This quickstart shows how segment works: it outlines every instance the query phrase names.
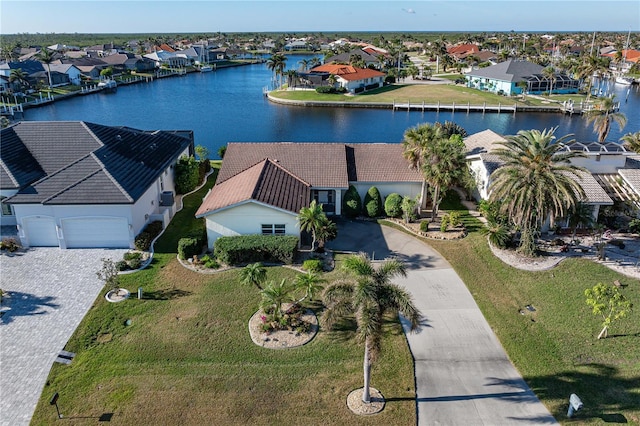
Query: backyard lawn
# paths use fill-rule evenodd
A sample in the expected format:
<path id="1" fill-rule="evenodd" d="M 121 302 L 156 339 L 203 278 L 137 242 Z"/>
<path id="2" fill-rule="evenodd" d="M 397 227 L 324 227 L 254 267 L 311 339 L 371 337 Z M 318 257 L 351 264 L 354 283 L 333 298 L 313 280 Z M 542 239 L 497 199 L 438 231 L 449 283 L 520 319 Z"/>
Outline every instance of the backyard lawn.
<path id="1" fill-rule="evenodd" d="M 123 286 L 134 293 L 141 286 L 146 294 L 143 301 L 132 298 L 114 305 L 99 297 L 65 348 L 77 354 L 70 366 L 54 364 L 31 423 L 39 425 L 50 424 L 56 420 L 56 411 L 48 402 L 55 392 L 60 393 L 58 404 L 66 420 L 75 418 L 74 423 L 92 423 L 111 414 L 111 423 L 148 425 L 257 424 L 412 425 L 416 423 L 413 362 L 399 323 L 390 319 L 386 327 L 382 353 L 372 372 L 372 384 L 390 400 L 381 414 L 369 418 L 353 415 L 346 406 L 346 398 L 350 391 L 362 386 L 363 376 L 362 368 L 363 346 L 354 339 L 353 324 L 345 323 L 340 331 L 330 333 L 322 331 L 307 345 L 295 349 L 273 350 L 256 347 L 248 334 L 248 320 L 258 308 L 260 297 L 256 287 L 240 285 L 238 269 L 211 275 L 193 273 L 177 263 L 175 252 L 170 252 L 180 234 L 171 229 L 161 238 L 151 268 L 121 278 Z M 174 219 L 171 228 L 192 221 L 194 209 L 209 188 L 205 187 L 185 200 L 185 208 Z M 298 273 L 288 268 L 268 267 L 268 280 L 290 279 Z"/>

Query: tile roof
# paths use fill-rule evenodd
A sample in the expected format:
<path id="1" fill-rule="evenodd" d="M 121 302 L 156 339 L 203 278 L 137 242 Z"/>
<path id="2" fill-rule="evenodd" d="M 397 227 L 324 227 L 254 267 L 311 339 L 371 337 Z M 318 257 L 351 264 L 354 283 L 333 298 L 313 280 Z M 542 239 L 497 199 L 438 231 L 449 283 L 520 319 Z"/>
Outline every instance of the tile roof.
<path id="1" fill-rule="evenodd" d="M 135 202 L 173 161 L 192 144 L 192 138 L 183 136 L 183 132 L 144 131 L 123 127 L 113 127 L 84 122 L 21 122 L 2 130 L 0 142 L 0 175 L 2 187 L 20 188 L 19 193 L 10 198 L 10 203 L 77 204 L 114 204 Z"/>
<path id="2" fill-rule="evenodd" d="M 308 205 L 310 198 L 310 185 L 306 182 L 292 174 L 270 159 L 266 159 L 253 166 L 220 183 L 216 184 L 206 197 L 196 213 L 196 217 L 202 217 L 213 212 L 244 202 L 252 200 L 279 208 L 296 214 L 304 207 Z"/>
<path id="3" fill-rule="evenodd" d="M 465 73 L 465 75 L 476 77 L 480 77 L 511 82 L 517 82 L 521 81 L 525 78 L 537 74 L 541 74 L 544 67 L 527 61 L 515 60 L 509 60 L 492 66 L 481 68 Z"/>
<path id="4" fill-rule="evenodd" d="M 222 182 L 232 177 L 267 158 L 278 164 L 313 187 L 326 188 L 348 188 L 348 181 L 347 168 L 344 144 L 336 143 L 305 143 L 278 142 L 274 143 L 229 143 L 218 178 L 218 182 Z"/>
<path id="5" fill-rule="evenodd" d="M 361 144 L 346 145 L 349 182 L 422 182 L 423 178 L 421 174 L 418 170 L 410 169 L 408 163 L 403 156 L 403 148 L 401 144 L 379 143 L 366 143 Z"/>
<path id="6" fill-rule="evenodd" d="M 357 68 L 350 65 L 334 64 L 325 64 L 314 68 L 310 72 L 327 72 L 335 75 L 345 80 L 352 81 L 360 80 L 377 77 L 385 76 L 385 74 L 379 71 L 367 68 Z"/>
<path id="7" fill-rule="evenodd" d="M 586 199 L 585 202 L 591 204 L 597 204 L 612 205 L 613 201 L 611 198 L 590 172 L 584 172 L 580 171 L 576 180 L 585 192 Z M 572 174 L 571 177 L 575 177 Z"/>
<path id="8" fill-rule="evenodd" d="M 464 141 L 467 151 L 466 155 L 471 155 L 490 152 L 493 149 L 500 147 L 496 142 L 506 142 L 505 138 L 489 129 L 473 134 L 464 139 Z"/>

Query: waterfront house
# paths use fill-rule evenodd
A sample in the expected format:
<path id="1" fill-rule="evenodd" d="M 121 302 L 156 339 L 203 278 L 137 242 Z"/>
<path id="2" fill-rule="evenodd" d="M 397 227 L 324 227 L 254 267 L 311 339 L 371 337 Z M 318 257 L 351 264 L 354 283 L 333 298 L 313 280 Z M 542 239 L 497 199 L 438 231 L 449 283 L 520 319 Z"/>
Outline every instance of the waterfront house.
<path id="1" fill-rule="evenodd" d="M 313 68 L 307 73 L 300 73 L 301 78 L 310 77 L 319 77 L 324 84 L 328 84 L 326 81 L 330 75 L 335 76 L 338 87 L 342 87 L 353 94 L 380 87 L 384 85 L 385 74 L 379 71 L 367 68 L 358 68 L 350 65 L 334 64 L 325 64 Z M 313 78 L 309 80 L 314 82 Z"/>
<path id="2" fill-rule="evenodd" d="M 0 195 L 2 199 L 1 225 L 16 225 L 23 246 L 51 246 L 63 248 L 96 247 L 110 247 L 133 248 L 134 239 L 149 222 L 159 220 L 165 225 L 170 221 L 176 210 L 174 199 L 174 166 L 181 155 L 193 155 L 193 133 L 189 131 L 145 131 L 124 127 L 114 127 L 85 122 L 29 122 L 23 121 L 1 130 L 0 141 Z"/>
<path id="3" fill-rule="evenodd" d="M 0 75 L 3 75 L 9 78 L 12 70 L 21 69 L 28 77 L 38 72 L 45 71 L 42 63 L 38 61 L 34 60 L 28 60 L 20 62 L 13 61 L 0 64 Z"/>
<path id="4" fill-rule="evenodd" d="M 615 143 L 590 143 L 572 142 L 564 145 L 564 150 L 582 152 L 584 156 L 571 159 L 571 163 L 577 166 L 585 168 L 588 172 L 581 172 L 578 182 L 585 192 L 586 198 L 582 202 L 591 207 L 594 220 L 597 219 L 601 207 L 613 205 L 617 201 L 633 204 L 640 209 L 640 158 L 636 153 L 627 151 L 622 145 Z M 501 159 L 491 151 L 502 146 L 497 143 L 506 141 L 504 137 L 490 130 L 486 130 L 469 136 L 464 140 L 467 151 L 467 162 L 477 185 L 473 195 L 478 201 L 489 199 L 491 180 L 491 174 L 504 164 Z"/>
<path id="5" fill-rule="evenodd" d="M 522 93 L 523 89 L 518 83 L 524 83 L 526 92 L 532 94 L 541 94 L 552 89 L 554 93 L 577 93 L 580 85 L 580 81 L 569 77 L 563 73 L 556 73 L 553 80 L 542 75 L 544 67 L 527 61 L 517 60 L 509 60 L 484 68 L 474 69 L 466 73 L 467 86 L 475 89 L 488 91 L 509 96 Z"/>
<path id="6" fill-rule="evenodd" d="M 355 186 L 362 200 L 371 186 L 377 186 L 383 198 L 395 192 L 412 197 L 421 195 L 423 178 L 417 170 L 411 170 L 402 155 L 402 144 L 288 143 L 229 143 L 216 184 L 204 199 L 196 214 L 200 218 L 205 218 L 209 249 L 213 248 L 216 239 L 222 236 L 254 234 L 274 234 L 301 235 L 296 218 L 301 208 L 307 207 L 313 199 L 323 206 L 323 210 L 329 215 L 341 215 L 342 197 L 351 184 Z"/>
<path id="7" fill-rule="evenodd" d="M 149 59 L 155 63 L 155 67 L 160 67 L 164 65 L 171 67 L 184 67 L 190 64 L 190 60 L 183 56 L 184 57 L 177 56 L 175 52 L 161 51 L 157 51 L 152 53 L 144 55 L 143 57 Z"/>
<path id="8" fill-rule="evenodd" d="M 376 69 L 380 69 L 382 65 L 388 61 L 388 55 L 369 48 L 368 51 L 361 49 L 355 49 L 345 53 L 343 53 L 326 58 L 325 64 L 330 64 L 334 63 L 339 64 L 350 64 L 353 58 L 359 57 L 365 65 L 365 67 L 375 67 Z M 383 63 L 381 63 L 380 56 L 383 56 Z"/>
<path id="9" fill-rule="evenodd" d="M 81 85 L 81 77 L 82 73 L 81 70 L 72 64 L 50 64 L 49 66 L 52 72 L 58 72 L 67 75 L 68 79 L 71 84 L 77 85 Z"/>

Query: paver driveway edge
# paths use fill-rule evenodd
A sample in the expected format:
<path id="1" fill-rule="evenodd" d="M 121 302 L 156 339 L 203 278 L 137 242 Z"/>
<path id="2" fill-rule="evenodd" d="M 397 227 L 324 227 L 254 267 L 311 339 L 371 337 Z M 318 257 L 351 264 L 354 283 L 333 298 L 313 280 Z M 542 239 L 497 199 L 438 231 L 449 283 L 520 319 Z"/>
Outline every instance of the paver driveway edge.
<path id="1" fill-rule="evenodd" d="M 9 304 L 10 309 L 0 320 L 0 425 L 17 426 L 29 424 L 52 365 L 58 355 L 100 293 L 104 285 L 95 275 L 101 264 L 101 258 L 121 259 L 126 249 L 103 250 L 99 249 L 84 249 L 62 250 L 58 248 L 33 248 L 18 256 L 0 256 L 0 288 L 10 293 Z"/>
<path id="2" fill-rule="evenodd" d="M 418 333 L 411 333 L 403 320 L 403 325 L 414 361 L 418 420 L 418 425 L 500 425 L 523 424 L 558 424 L 535 395 L 512 364 L 466 286 L 445 259 L 426 243 L 398 230 L 371 222 L 339 222 L 338 238 L 327 246 L 332 249 L 357 252 L 362 251 L 379 258 L 393 256 L 405 262 L 407 267 L 407 277 L 393 280 L 408 290 L 414 298 L 414 303 L 424 316 L 424 325 Z"/>

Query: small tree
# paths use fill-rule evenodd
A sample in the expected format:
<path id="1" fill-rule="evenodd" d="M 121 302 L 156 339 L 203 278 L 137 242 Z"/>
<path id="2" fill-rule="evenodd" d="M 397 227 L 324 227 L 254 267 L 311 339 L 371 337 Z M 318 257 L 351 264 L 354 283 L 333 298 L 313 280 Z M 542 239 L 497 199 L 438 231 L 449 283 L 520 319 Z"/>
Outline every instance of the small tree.
<path id="1" fill-rule="evenodd" d="M 217 153 L 220 158 L 223 159 L 227 149 L 227 147 L 225 144 L 218 149 Z"/>
<path id="2" fill-rule="evenodd" d="M 402 206 L 401 208 L 403 198 L 397 193 L 391 193 L 386 197 L 384 205 L 385 212 L 387 216 L 395 218 L 402 216 Z"/>
<path id="3" fill-rule="evenodd" d="M 310 301 L 324 288 L 321 284 L 327 281 L 323 279 L 316 273 L 309 270 L 306 274 L 301 274 L 297 276 L 294 284 L 296 290 L 299 290 L 303 292 L 303 296 L 298 300 L 294 303 L 297 305 L 308 299 Z"/>
<path id="4" fill-rule="evenodd" d="M 350 218 L 354 218 L 358 216 L 362 210 L 362 202 L 359 194 L 355 186 L 351 185 L 345 194 L 343 200 L 343 212 L 346 216 Z"/>
<path id="5" fill-rule="evenodd" d="M 615 286 L 599 283 L 592 288 L 585 290 L 586 302 L 592 309 L 593 315 L 601 315 L 603 319 L 603 328 L 597 338 L 607 337 L 608 329 L 613 322 L 624 317 L 632 311 L 633 304 L 623 296 Z"/>
<path id="6" fill-rule="evenodd" d="M 255 262 L 257 263 L 248 264 L 241 270 L 240 275 L 241 283 L 249 285 L 254 285 L 260 290 L 262 290 L 262 285 L 266 279 L 266 270 L 260 262 Z"/>
<path id="7" fill-rule="evenodd" d="M 336 224 L 329 219 L 328 219 L 326 215 L 322 218 L 321 222 L 316 230 L 316 236 L 318 243 L 318 252 L 324 252 L 324 247 L 326 242 L 334 240 L 337 236 L 337 232 L 338 233 Z"/>
<path id="8" fill-rule="evenodd" d="M 383 212 L 381 195 L 376 186 L 372 186 L 368 191 L 365 196 L 364 201 L 364 211 L 368 216 L 372 218 L 382 216 Z"/>
<path id="9" fill-rule="evenodd" d="M 200 161 L 208 160 L 209 155 L 209 151 L 208 148 L 207 148 L 202 145 L 196 145 L 195 148 L 195 152 L 198 157 Z"/>
<path id="10" fill-rule="evenodd" d="M 416 207 L 418 203 L 418 197 L 414 198 L 408 197 L 410 196 L 405 196 L 402 201 L 401 206 L 403 216 L 405 223 L 409 223 L 416 215 Z"/>
<path id="11" fill-rule="evenodd" d="M 100 280 L 104 281 L 105 285 L 112 290 L 116 290 L 120 288 L 120 284 L 119 279 L 118 270 L 114 261 L 110 259 L 106 258 L 102 258 L 102 267 L 96 274 Z"/>
<path id="12" fill-rule="evenodd" d="M 282 309 L 282 305 L 291 301 L 291 293 L 293 289 L 290 283 L 287 282 L 286 279 L 282 279 L 280 283 L 270 282 L 261 292 L 262 298 L 261 307 L 266 314 L 271 317 L 270 319 L 279 323 L 282 318 L 284 313 Z"/>

